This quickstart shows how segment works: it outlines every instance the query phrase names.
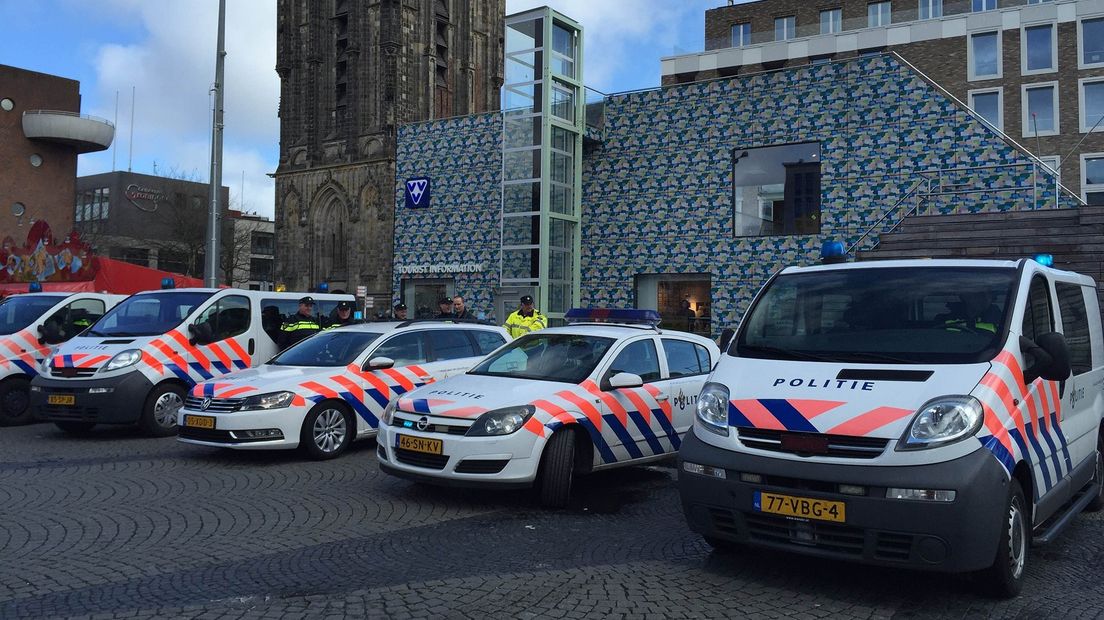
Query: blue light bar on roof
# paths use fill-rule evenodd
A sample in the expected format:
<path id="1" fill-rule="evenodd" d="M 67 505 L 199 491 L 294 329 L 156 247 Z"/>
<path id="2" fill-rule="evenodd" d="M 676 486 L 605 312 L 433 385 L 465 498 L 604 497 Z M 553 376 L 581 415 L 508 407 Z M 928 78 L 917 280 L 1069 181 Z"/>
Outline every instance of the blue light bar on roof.
<path id="1" fill-rule="evenodd" d="M 661 318 L 657 310 L 646 310 L 627 308 L 572 308 L 565 315 L 565 319 L 568 323 L 589 322 L 601 322 L 631 324 L 644 324 L 654 326 L 660 324 Z"/>
<path id="2" fill-rule="evenodd" d="M 1033 257 L 1036 262 L 1043 266 L 1048 267 L 1053 267 L 1054 261 L 1052 254 L 1039 253 Z"/>
<path id="3" fill-rule="evenodd" d="M 164 277 L 161 282 L 161 289 L 175 289 L 175 279 L 171 277 Z"/>
<path id="4" fill-rule="evenodd" d="M 33 293 L 38 293 L 43 291 L 41 282 L 36 281 L 29 283 L 28 292 Z"/>

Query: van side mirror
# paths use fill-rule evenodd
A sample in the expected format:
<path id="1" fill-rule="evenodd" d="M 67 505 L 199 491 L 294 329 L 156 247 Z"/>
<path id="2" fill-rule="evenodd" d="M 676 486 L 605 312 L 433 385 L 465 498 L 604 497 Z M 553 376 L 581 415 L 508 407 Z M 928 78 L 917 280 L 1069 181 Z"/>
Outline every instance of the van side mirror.
<path id="1" fill-rule="evenodd" d="M 365 371 L 374 370 L 379 370 L 392 368 L 396 363 L 393 359 L 386 357 L 375 357 L 366 361 L 361 369 Z"/>
<path id="2" fill-rule="evenodd" d="M 721 333 L 718 345 L 721 352 L 725 352 L 732 340 L 735 334 L 735 329 L 731 328 L 725 328 Z"/>
<path id="3" fill-rule="evenodd" d="M 643 381 L 641 376 L 631 373 L 625 372 L 621 372 L 612 376 L 608 382 L 610 387 L 614 389 L 627 388 L 637 388 L 643 386 Z"/>
<path id="4" fill-rule="evenodd" d="M 1071 375 L 1071 368 L 1068 347 L 1063 334 L 1052 332 L 1040 336 L 1034 341 L 1024 337 L 1020 337 L 1020 345 L 1025 357 L 1030 356 L 1026 361 L 1027 366 L 1024 371 L 1025 383 L 1031 383 L 1037 378 L 1053 381 L 1064 381 Z"/>

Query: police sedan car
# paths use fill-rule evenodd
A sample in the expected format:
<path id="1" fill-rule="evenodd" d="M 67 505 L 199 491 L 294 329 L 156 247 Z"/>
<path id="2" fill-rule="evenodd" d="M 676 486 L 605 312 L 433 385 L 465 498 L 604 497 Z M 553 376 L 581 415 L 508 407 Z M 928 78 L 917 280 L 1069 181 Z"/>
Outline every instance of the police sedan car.
<path id="1" fill-rule="evenodd" d="M 378 438 L 378 458 L 383 472 L 414 480 L 458 486 L 539 487 L 542 504 L 553 508 L 567 504 L 574 474 L 668 458 L 677 453 L 682 435 L 692 424 L 698 392 L 719 356 L 718 346 L 705 337 L 655 328 L 660 316 L 653 311 L 597 309 L 568 311 L 569 326 L 542 330 L 516 339 L 467 372 L 415 390 L 388 405 L 384 411 Z"/>
<path id="2" fill-rule="evenodd" d="M 316 459 L 331 459 L 343 453 L 354 439 L 375 436 L 379 416 L 390 402 L 409 391 L 471 368 L 486 354 L 504 344 L 508 338 L 503 328 L 472 323 L 410 321 L 363 324 L 321 332 L 287 349 L 262 366 L 229 374 L 194 386 L 179 413 L 179 440 L 186 443 L 249 450 L 301 448 Z"/>

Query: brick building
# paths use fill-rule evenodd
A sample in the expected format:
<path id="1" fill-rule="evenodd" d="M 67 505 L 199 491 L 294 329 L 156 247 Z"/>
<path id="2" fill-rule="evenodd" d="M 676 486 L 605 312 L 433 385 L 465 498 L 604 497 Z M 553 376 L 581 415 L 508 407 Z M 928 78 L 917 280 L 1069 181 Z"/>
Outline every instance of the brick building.
<path id="1" fill-rule="evenodd" d="M 80 115 L 79 81 L 0 64 L 0 239 L 9 236 L 21 242 L 27 226 L 35 221 L 45 219 L 57 236 L 64 236 L 73 226 L 73 201 L 78 154 L 108 149 L 114 136 L 114 126 L 108 121 Z"/>
<path id="2" fill-rule="evenodd" d="M 873 3 L 867 0 L 762 0 L 708 10 L 705 19 L 706 50 L 702 53 L 666 58 L 662 62 L 663 83 L 668 85 L 823 62 L 888 51 L 896 53 L 1004 134 L 1059 170 L 1061 183 L 1091 204 L 1104 204 L 1104 107 L 1104 0 L 891 0 Z"/>
<path id="3" fill-rule="evenodd" d="M 325 3 L 278 0 L 277 69 L 281 82 L 279 167 L 276 172 L 276 281 L 293 290 L 307 290 L 326 280 L 332 289 L 354 290 L 360 284 L 382 300 L 390 297 L 394 215 L 396 132 L 401 123 L 497 110 L 502 81 L 504 0 L 383 0 L 373 3 L 339 0 Z"/>

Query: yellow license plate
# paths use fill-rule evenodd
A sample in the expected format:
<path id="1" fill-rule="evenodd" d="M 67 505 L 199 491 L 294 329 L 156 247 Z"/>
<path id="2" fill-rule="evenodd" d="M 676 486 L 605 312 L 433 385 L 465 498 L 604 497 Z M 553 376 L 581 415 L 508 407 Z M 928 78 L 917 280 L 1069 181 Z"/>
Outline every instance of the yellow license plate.
<path id="1" fill-rule="evenodd" d="M 799 497 L 756 491 L 754 498 L 754 506 L 757 511 L 807 519 L 813 519 L 836 522 L 845 522 L 845 502 L 833 501 Z"/>
<path id="2" fill-rule="evenodd" d="M 443 451 L 443 441 L 438 439 L 434 439 L 415 437 L 402 435 L 398 435 L 398 448 L 418 452 L 440 455 Z"/>
<path id="3" fill-rule="evenodd" d="M 185 415 L 185 426 L 194 428 L 213 429 L 215 428 L 215 418 L 207 416 Z"/>
<path id="4" fill-rule="evenodd" d="M 47 403 L 50 405 L 75 405 L 75 396 L 70 394 L 52 394 L 47 396 Z"/>

